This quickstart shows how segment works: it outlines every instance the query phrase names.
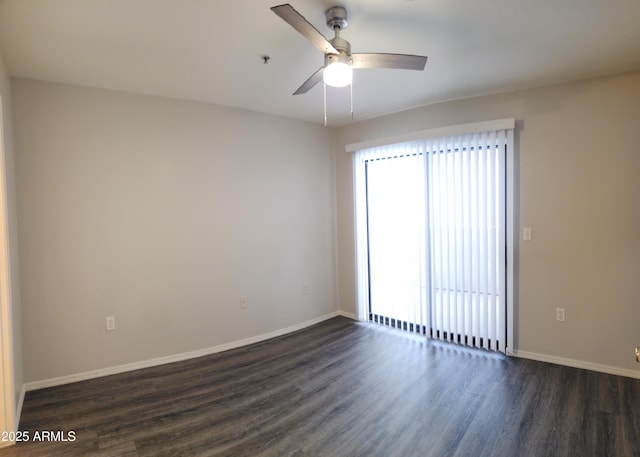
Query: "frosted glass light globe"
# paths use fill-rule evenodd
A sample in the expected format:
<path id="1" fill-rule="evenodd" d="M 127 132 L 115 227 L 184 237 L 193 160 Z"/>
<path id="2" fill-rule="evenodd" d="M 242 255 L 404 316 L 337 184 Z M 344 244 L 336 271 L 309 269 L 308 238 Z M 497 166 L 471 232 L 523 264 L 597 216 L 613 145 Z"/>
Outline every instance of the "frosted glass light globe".
<path id="1" fill-rule="evenodd" d="M 333 87 L 344 87 L 352 83 L 352 70 L 351 66 L 343 62 L 334 62 L 325 67 L 323 74 L 324 83 Z"/>

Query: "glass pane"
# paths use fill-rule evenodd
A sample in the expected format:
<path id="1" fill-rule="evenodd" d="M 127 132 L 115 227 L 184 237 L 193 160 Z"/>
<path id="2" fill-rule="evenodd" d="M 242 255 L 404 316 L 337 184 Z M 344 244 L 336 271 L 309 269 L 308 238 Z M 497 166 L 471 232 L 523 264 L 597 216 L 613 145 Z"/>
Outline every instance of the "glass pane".
<path id="1" fill-rule="evenodd" d="M 369 234 L 370 313 L 408 322 L 424 322 L 420 315 L 425 310 L 426 296 L 424 264 L 425 218 L 425 191 L 423 158 L 420 154 L 379 160 L 369 161 L 367 165 L 367 210 Z"/>

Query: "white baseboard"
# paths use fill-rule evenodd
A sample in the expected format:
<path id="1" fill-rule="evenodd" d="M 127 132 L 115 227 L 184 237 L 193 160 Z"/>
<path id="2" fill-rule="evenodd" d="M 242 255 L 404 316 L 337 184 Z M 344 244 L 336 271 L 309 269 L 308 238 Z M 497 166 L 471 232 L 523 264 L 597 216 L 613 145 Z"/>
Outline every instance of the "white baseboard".
<path id="1" fill-rule="evenodd" d="M 92 379 L 105 376 L 182 361 L 203 356 L 209 355 L 252 344 L 280 336 L 300 330 L 340 315 L 339 311 L 335 311 L 324 315 L 298 324 L 259 335 L 199 350 L 137 362 L 64 376 L 26 383 L 23 387 L 22 399 L 25 392 Z M 23 410 L 21 403 L 19 411 Z"/>
<path id="2" fill-rule="evenodd" d="M 354 320 L 358 320 L 356 315 L 352 313 L 347 312 L 342 310 L 338 310 L 337 314 L 344 317 Z"/>
<path id="3" fill-rule="evenodd" d="M 26 392 L 110 375 L 182 361 L 234 349 L 298 331 L 337 316 L 341 316 L 357 321 L 357 316 L 351 313 L 339 310 L 298 324 L 259 335 L 199 350 L 137 362 L 85 372 L 27 383 L 22 386 L 16 410 L 16 425 L 19 424 L 22 408 Z M 530 352 L 524 351 L 513 351 L 512 356 L 533 360 L 567 366 L 633 378 L 640 379 L 640 372 L 623 368 Z"/>
<path id="4" fill-rule="evenodd" d="M 636 379 L 640 379 L 640 371 L 633 370 L 617 367 L 589 362 L 566 358 L 530 352 L 524 351 L 513 351 L 512 356 L 533 360 L 583 369 L 632 378 Z"/>

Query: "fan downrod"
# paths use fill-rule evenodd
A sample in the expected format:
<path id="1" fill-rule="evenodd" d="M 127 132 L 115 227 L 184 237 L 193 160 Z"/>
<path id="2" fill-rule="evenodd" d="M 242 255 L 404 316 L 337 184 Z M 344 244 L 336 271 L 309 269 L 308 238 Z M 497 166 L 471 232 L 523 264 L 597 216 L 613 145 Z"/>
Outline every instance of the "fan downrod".
<path id="1" fill-rule="evenodd" d="M 347 12 L 345 7 L 341 6 L 333 6 L 325 11 L 326 21 L 327 25 L 333 30 L 335 35 L 334 38 L 328 41 L 342 54 L 344 54 L 348 57 L 351 53 L 351 47 L 348 41 L 340 37 L 340 31 L 347 27 Z"/>

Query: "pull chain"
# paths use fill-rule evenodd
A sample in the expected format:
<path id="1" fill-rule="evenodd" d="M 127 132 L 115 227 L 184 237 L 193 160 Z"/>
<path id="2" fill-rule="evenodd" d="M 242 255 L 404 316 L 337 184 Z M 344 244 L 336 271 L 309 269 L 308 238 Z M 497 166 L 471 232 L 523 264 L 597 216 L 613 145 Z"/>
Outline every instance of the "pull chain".
<path id="1" fill-rule="evenodd" d="M 327 112 L 326 93 L 326 83 L 323 82 L 323 98 L 324 104 L 323 102 L 324 108 L 324 125 L 326 128 L 327 124 Z"/>
<path id="2" fill-rule="evenodd" d="M 350 85 L 350 109 L 351 119 L 353 122 L 354 117 L 353 102 L 353 79 Z"/>
<path id="3" fill-rule="evenodd" d="M 324 120 L 324 126 L 326 127 L 328 123 L 327 120 L 327 85 L 323 82 L 323 98 Z M 350 112 L 351 120 L 354 120 L 353 97 L 353 82 L 349 84 L 350 96 Z"/>

